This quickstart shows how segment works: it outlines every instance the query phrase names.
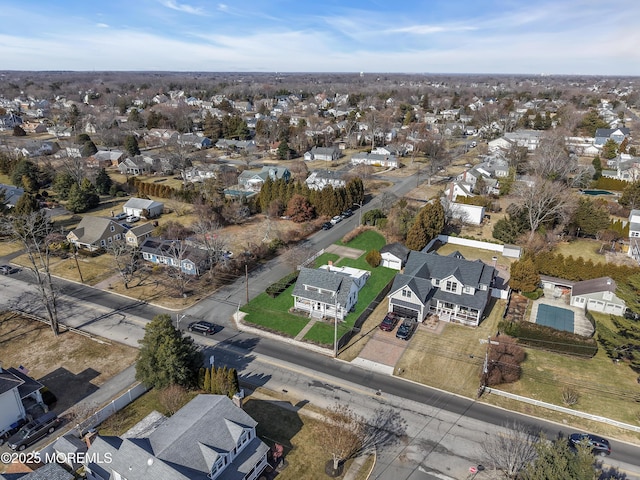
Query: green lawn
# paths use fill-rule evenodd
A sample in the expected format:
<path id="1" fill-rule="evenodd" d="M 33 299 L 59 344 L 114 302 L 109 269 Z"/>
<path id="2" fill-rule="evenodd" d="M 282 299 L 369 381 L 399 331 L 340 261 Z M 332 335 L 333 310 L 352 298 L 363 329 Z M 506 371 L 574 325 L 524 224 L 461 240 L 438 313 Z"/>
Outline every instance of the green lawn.
<path id="1" fill-rule="evenodd" d="M 334 262 L 334 263 L 340 258 L 339 255 L 332 253 L 328 253 L 326 252 L 316 258 L 315 263 L 315 268 L 328 264 L 329 261 Z"/>
<path id="2" fill-rule="evenodd" d="M 265 293 L 261 294 L 246 305 L 240 309 L 247 314 L 244 319 L 246 322 L 255 324 L 291 337 L 295 337 L 304 327 L 308 323 L 309 319 L 305 317 L 300 317 L 289 313 L 288 311 L 293 305 L 293 301 L 292 292 L 295 284 L 290 286 L 274 299 Z"/>
<path id="3" fill-rule="evenodd" d="M 371 250 L 379 250 L 386 245 L 386 241 L 381 234 L 374 230 L 367 230 L 362 233 L 347 243 L 345 244 L 340 241 L 336 242 L 336 244 L 346 246 L 367 252 Z"/>

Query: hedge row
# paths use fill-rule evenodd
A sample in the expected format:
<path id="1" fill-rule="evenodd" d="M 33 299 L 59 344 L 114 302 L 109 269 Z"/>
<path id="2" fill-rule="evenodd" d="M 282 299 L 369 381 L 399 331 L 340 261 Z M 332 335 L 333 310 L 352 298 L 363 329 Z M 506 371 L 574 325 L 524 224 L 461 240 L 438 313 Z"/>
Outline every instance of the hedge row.
<path id="1" fill-rule="evenodd" d="M 521 344 L 554 352 L 572 355 L 593 357 L 597 352 L 597 343 L 594 338 L 588 338 L 568 332 L 561 331 L 548 327 L 529 322 L 522 322 L 502 321 L 499 325 L 499 330 L 510 336 L 517 338 L 519 343 Z"/>
<path id="2" fill-rule="evenodd" d="M 283 277 L 283 278 L 267 287 L 266 292 L 270 297 L 274 298 L 281 294 L 285 290 L 297 280 L 299 272 L 297 271 Z"/>

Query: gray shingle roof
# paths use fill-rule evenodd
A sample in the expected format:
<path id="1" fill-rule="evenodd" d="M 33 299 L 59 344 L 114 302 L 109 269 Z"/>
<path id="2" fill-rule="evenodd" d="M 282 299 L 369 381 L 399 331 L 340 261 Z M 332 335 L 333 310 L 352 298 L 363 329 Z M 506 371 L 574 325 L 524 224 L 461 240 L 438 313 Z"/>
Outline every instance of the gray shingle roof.
<path id="1" fill-rule="evenodd" d="M 406 246 L 400 243 L 396 242 L 394 243 L 388 244 L 384 246 L 380 249 L 380 253 L 390 253 L 404 262 L 406 261 L 410 251 Z"/>
<path id="2" fill-rule="evenodd" d="M 119 224 L 108 218 L 89 216 L 84 216 L 76 228 L 72 232 L 78 239 L 79 243 L 92 245 L 99 243 L 100 240 L 110 228 L 110 226 L 114 225 L 114 231 L 112 236 L 118 233 L 122 235 L 126 232 L 126 229 Z"/>
<path id="3" fill-rule="evenodd" d="M 123 208 L 144 209 L 148 210 L 159 206 L 163 203 L 148 199 L 134 198 L 130 198 L 123 206 Z"/>
<path id="4" fill-rule="evenodd" d="M 254 429 L 257 424 L 246 412 L 236 407 L 230 399 L 221 395 L 198 395 L 184 407 L 162 423 L 145 438 L 97 437 L 89 450 L 89 454 L 111 452 L 113 459 L 111 463 L 102 465 L 90 464 L 91 470 L 109 479 L 112 470 L 120 473 L 129 480 L 206 480 L 211 467 L 219 455 L 232 451 L 236 447 L 244 429 Z M 268 447 L 255 436 L 217 478 L 221 480 L 241 480 L 268 451 Z"/>
<path id="5" fill-rule="evenodd" d="M 328 304 L 334 304 L 347 305 L 348 297 L 353 280 L 349 275 L 334 270 L 312 269 L 302 267 L 300 270 L 292 295 Z M 305 285 L 307 285 L 322 289 L 328 293 L 323 293 L 313 290 L 305 290 Z M 337 299 L 333 294 L 337 291 Z"/>
<path id="6" fill-rule="evenodd" d="M 408 258 L 405 268 L 405 274 L 423 278 L 434 278 L 440 280 L 454 274 L 465 285 L 476 287 L 483 283 L 489 286 L 490 280 L 493 276 L 494 268 L 479 261 L 470 261 L 465 259 L 439 255 L 431 253 L 424 253 L 416 251 L 411 251 Z"/>
<path id="7" fill-rule="evenodd" d="M 607 291 L 615 293 L 617 286 L 614 280 L 609 277 L 601 277 L 599 278 L 576 282 L 572 288 L 572 295 L 574 296 Z"/>
<path id="8" fill-rule="evenodd" d="M 47 463 L 45 465 L 30 473 L 24 474 L 10 474 L 0 475 L 0 480 L 73 480 L 74 476 L 68 472 L 62 467 L 56 463 Z"/>

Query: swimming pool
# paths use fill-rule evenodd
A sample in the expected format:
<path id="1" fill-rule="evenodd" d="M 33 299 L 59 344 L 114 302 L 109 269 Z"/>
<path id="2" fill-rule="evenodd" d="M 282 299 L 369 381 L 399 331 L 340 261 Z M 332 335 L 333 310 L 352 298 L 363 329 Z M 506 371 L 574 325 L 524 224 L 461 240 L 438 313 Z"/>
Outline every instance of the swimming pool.
<path id="1" fill-rule="evenodd" d="M 588 195 L 594 196 L 597 195 L 614 195 L 614 193 L 609 191 L 603 190 L 581 190 L 581 193 Z"/>

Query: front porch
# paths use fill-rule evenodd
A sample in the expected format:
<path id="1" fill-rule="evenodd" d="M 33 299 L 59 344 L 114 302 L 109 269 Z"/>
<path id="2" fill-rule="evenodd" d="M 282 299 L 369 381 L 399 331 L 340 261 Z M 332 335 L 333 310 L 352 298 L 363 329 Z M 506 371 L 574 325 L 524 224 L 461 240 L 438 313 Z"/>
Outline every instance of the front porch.
<path id="1" fill-rule="evenodd" d="M 308 313 L 308 317 L 316 319 L 324 319 L 322 318 L 344 320 L 346 312 L 344 307 L 302 298 L 298 297 L 294 297 L 294 305 L 293 309 L 299 311 Z"/>
<path id="2" fill-rule="evenodd" d="M 437 301 L 435 304 L 429 304 L 429 313 L 436 315 L 443 321 L 453 323 L 459 323 L 470 326 L 478 326 L 481 313 L 477 310 L 463 306 L 446 302 Z"/>

